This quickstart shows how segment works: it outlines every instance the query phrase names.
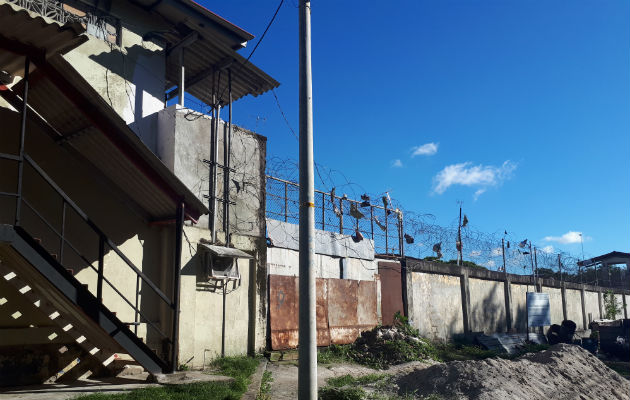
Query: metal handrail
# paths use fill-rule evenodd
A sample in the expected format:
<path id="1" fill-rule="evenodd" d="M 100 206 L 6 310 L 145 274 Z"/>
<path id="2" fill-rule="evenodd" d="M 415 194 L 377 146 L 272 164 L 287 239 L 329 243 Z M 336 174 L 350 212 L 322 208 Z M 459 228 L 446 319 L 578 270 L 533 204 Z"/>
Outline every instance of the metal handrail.
<path id="1" fill-rule="evenodd" d="M 105 243 L 146 283 L 155 291 L 162 300 L 166 302 L 169 307 L 173 308 L 173 302 L 139 269 L 120 250 L 103 232 L 94 222 L 90 220 L 88 216 L 70 199 L 30 156 L 24 153 L 24 158 L 34 169 L 62 198 L 84 221 L 91 229 L 101 237 L 105 239 Z"/>
<path id="2" fill-rule="evenodd" d="M 98 274 L 98 271 L 86 257 L 82 254 L 66 239 L 28 202 L 24 197 L 22 200 L 27 207 L 39 217 L 41 221 L 45 223 L 47 227 L 63 241 L 63 245 L 68 245 L 71 250 L 84 262 L 86 266 L 90 268 Z M 166 334 L 148 318 L 144 314 L 138 307 L 133 305 L 107 278 L 103 274 L 102 279 L 137 313 L 143 317 L 145 322 L 147 323 L 161 335 L 166 338 L 171 342 L 171 338 Z M 63 264 L 60 258 L 60 264 Z"/>
<path id="3" fill-rule="evenodd" d="M 99 254 L 99 266 L 98 270 L 66 237 L 63 232 L 65 229 L 66 205 L 70 206 L 75 213 L 99 236 L 99 252 L 104 252 L 102 244 L 107 244 L 125 263 L 136 275 L 136 282 L 139 278 L 144 282 L 173 310 L 175 304 L 141 271 L 129 259 L 103 232 L 67 195 L 28 154 L 24 153 L 23 158 L 52 189 L 61 197 L 63 205 L 62 226 L 61 234 L 34 206 L 18 193 L 0 193 L 7 196 L 18 197 L 19 201 L 27 206 L 45 225 L 56 236 L 60 238 L 60 257 L 63 257 L 63 248 L 67 245 L 86 265 L 98 274 L 98 299 L 102 304 L 102 285 L 103 281 L 135 311 L 134 328 L 137 334 L 138 314 L 152 328 L 156 330 L 162 337 L 166 338 L 169 343 L 173 342 L 172 338 L 164 332 L 141 311 L 137 305 L 132 304 L 130 300 L 119 291 L 111 281 L 104 276 L 103 271 L 102 255 Z M 0 152 L 0 158 L 19 162 L 19 156 L 15 157 Z M 63 266 L 63 258 L 58 260 Z M 136 296 L 140 295 L 137 290 Z"/>

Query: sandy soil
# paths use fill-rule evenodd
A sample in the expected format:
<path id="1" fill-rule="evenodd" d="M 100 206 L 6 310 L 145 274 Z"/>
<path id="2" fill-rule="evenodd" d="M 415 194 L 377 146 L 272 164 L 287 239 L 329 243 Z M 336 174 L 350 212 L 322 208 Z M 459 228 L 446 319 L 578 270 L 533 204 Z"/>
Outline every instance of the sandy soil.
<path id="1" fill-rule="evenodd" d="M 399 387 L 398 394 L 415 393 L 417 397 L 436 394 L 445 399 L 477 399 L 481 400 L 494 399 L 534 400 L 543 399 L 574 400 L 613 399 L 630 400 L 630 382 L 604 365 L 601 361 L 581 347 L 559 344 L 545 351 L 526 355 L 514 361 L 495 358 L 481 361 L 468 361 L 439 364 L 430 367 L 397 374 L 395 380 Z"/>

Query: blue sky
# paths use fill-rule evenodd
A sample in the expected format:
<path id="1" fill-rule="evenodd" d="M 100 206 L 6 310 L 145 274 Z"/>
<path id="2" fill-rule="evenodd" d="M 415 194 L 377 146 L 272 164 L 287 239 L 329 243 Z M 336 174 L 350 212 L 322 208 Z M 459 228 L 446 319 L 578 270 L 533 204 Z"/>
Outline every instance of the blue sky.
<path id="1" fill-rule="evenodd" d="M 583 232 L 586 257 L 615 250 L 627 252 L 630 229 L 630 5 L 626 0 L 573 1 L 465 1 L 437 0 L 433 1 L 349 2 L 322 0 L 313 2 L 312 23 L 315 159 L 320 164 L 340 172 L 372 194 L 389 190 L 405 209 L 436 215 L 436 222 L 448 226 L 457 216 L 459 199 L 474 228 L 487 232 L 512 231 L 538 244 L 580 255 L 580 245 L 571 232 Z M 251 61 L 282 83 L 276 92 L 291 127 L 298 132 L 298 19 L 297 0 L 287 0 Z M 284 121 L 271 93 L 256 98 L 247 97 L 234 105 L 234 122 L 268 137 L 268 157 L 297 159 L 298 143 Z M 229 2 L 200 1 L 206 7 L 257 36 L 241 54 L 248 56 L 279 2 L 234 0 Z"/>

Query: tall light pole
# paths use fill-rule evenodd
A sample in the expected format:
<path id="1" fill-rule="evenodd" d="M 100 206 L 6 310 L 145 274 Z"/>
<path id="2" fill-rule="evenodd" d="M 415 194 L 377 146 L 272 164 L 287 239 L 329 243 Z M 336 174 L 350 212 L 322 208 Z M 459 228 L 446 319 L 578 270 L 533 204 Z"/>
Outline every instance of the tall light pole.
<path id="1" fill-rule="evenodd" d="M 299 154 L 300 195 L 299 228 L 299 360 L 298 383 L 298 399 L 303 400 L 317 400 L 317 360 L 316 337 L 316 281 L 314 261 L 314 192 L 313 147 L 312 79 L 311 60 L 311 41 L 310 0 L 300 0 L 299 15 Z"/>

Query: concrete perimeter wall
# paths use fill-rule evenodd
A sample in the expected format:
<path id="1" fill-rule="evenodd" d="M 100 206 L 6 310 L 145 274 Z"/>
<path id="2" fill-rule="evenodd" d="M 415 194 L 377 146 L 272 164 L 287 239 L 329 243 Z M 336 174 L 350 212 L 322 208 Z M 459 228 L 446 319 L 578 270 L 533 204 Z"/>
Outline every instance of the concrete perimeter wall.
<path id="1" fill-rule="evenodd" d="M 549 294 L 551 319 L 551 324 L 559 324 L 566 319 L 574 321 L 579 330 L 587 329 L 589 321 L 603 318 L 603 295 L 609 288 L 540 279 L 536 283 L 533 277 L 500 273 L 481 269 L 462 268 L 454 265 L 441 264 L 418 260 L 405 260 L 407 275 L 407 311 L 411 324 L 419 330 L 421 335 L 434 339 L 449 339 L 456 335 L 474 332 L 483 332 L 487 334 L 502 332 L 526 332 L 526 293 L 536 291 Z M 630 300 L 630 291 L 614 289 L 615 297 L 620 307 L 618 318 L 627 318 L 627 304 Z"/>

